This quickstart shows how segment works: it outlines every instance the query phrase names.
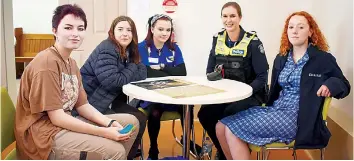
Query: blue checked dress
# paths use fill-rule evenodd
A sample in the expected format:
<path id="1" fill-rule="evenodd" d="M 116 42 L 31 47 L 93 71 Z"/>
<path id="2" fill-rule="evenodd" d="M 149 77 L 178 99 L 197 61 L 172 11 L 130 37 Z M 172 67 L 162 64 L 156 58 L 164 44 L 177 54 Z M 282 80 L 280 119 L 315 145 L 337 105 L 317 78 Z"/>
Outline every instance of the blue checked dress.
<path id="1" fill-rule="evenodd" d="M 300 80 L 303 67 L 309 59 L 309 57 L 307 53 L 295 64 L 292 58 L 292 54 L 291 51 L 288 55 L 286 64 L 279 76 L 278 81 L 283 90 L 281 91 L 278 99 L 273 104 L 273 106 L 264 107 L 256 106 L 244 111 L 239 112 L 234 115 L 222 119 L 221 122 L 227 126 L 232 132 L 235 135 L 239 138 L 248 143 L 260 146 L 263 145 L 274 142 L 284 142 L 288 144 L 295 139 L 297 128 L 297 120 L 299 107 L 300 89 Z"/>

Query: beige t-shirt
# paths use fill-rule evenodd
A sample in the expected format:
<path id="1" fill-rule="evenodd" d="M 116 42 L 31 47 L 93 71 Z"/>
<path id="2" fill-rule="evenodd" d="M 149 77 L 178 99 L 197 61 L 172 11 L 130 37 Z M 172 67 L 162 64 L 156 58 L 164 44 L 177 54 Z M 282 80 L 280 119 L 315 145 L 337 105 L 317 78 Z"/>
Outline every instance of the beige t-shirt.
<path id="1" fill-rule="evenodd" d="M 51 47 L 45 50 L 40 52 L 29 64 L 25 69 L 22 76 L 20 86 L 16 109 L 15 132 L 18 159 L 48 159 L 49 154 L 50 154 L 54 137 L 62 128 L 53 125 L 50 120 L 46 111 L 62 109 L 68 114 L 71 115 L 70 111 L 75 107 L 78 107 L 87 103 L 87 97 L 82 85 L 80 72 L 75 61 L 71 58 L 69 58 L 69 63 L 64 61 L 60 55 L 56 53 L 54 49 Z"/>

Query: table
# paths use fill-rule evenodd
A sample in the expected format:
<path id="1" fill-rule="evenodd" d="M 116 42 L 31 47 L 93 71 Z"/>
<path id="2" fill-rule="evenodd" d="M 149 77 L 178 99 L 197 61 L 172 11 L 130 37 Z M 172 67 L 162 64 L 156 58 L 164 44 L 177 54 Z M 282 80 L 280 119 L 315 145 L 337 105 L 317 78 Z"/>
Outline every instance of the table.
<path id="1" fill-rule="evenodd" d="M 219 89 L 224 90 L 225 92 L 184 98 L 173 98 L 169 96 L 161 94 L 153 90 L 149 90 L 137 86 L 132 84 L 128 84 L 123 86 L 123 92 L 129 97 L 152 102 L 167 104 L 172 104 L 183 105 L 184 109 L 184 117 L 183 140 L 183 157 L 189 160 L 190 138 L 190 126 L 189 122 L 191 118 L 190 117 L 190 113 L 192 108 L 187 105 L 198 105 L 217 104 L 228 103 L 238 101 L 247 98 L 252 95 L 252 87 L 247 84 L 240 82 L 232 80 L 226 79 L 215 81 L 208 81 L 206 76 L 168 76 L 170 77 L 149 78 L 145 80 L 139 82 L 159 80 L 170 79 L 178 79 L 202 85 Z M 177 87 L 170 87 L 173 88 L 179 88 Z"/>

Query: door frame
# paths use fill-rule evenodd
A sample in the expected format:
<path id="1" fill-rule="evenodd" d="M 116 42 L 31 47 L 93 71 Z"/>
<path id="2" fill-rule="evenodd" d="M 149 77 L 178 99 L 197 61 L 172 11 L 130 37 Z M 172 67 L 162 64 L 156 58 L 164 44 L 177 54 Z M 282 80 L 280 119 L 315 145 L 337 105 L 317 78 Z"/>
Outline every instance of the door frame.
<path id="1" fill-rule="evenodd" d="M 0 29 L 2 34 L 0 35 L 1 39 L 1 51 L 2 59 L 5 58 L 1 62 L 5 64 L 5 66 L 1 65 L 1 67 L 5 67 L 5 72 L 1 72 L 1 76 L 6 78 L 3 80 L 4 79 L 1 80 L 6 82 L 1 82 L 1 85 L 4 85 L 7 89 L 10 96 L 10 97 L 16 107 L 17 94 L 16 75 L 15 60 L 14 41 L 14 37 L 13 16 L 13 1 L 11 0 L 3 0 L 2 2 L 1 0 L 0 18 L 2 23 Z"/>

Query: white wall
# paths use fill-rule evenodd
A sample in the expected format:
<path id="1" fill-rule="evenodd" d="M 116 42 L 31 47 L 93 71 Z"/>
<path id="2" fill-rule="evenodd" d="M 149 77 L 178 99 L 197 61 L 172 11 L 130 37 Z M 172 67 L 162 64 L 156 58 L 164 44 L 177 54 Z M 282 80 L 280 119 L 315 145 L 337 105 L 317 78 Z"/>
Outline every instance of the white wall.
<path id="1" fill-rule="evenodd" d="M 0 27 L 0 47 L 1 61 L 0 62 L 1 66 L 0 64 L 1 72 L 1 87 L 5 87 L 7 86 L 6 75 L 6 66 L 5 61 L 6 63 L 5 58 L 6 60 L 5 53 L 4 41 L 3 26 L 4 21 L 3 18 L 3 11 L 2 7 L 3 9 L 3 5 L 4 4 L 0 3 L 0 22 L 1 20 Z"/>
<path id="2" fill-rule="evenodd" d="M 52 33 L 51 28 L 51 21 L 54 9 L 58 6 L 58 0 L 13 0 L 13 19 L 14 28 L 21 27 L 23 28 L 24 33 Z"/>
<path id="3" fill-rule="evenodd" d="M 1 6 L 2 14 L 0 18 L 2 22 L 1 25 L 2 25 L 0 33 L 1 32 L 2 32 L 1 37 L 1 59 L 6 59 L 0 62 L 6 64 L 1 66 L 2 70 L 4 69 L 7 71 L 4 73 L 1 74 L 5 74 L 6 81 L 5 83 L 10 97 L 15 105 L 16 105 L 17 92 L 16 91 L 16 76 L 15 71 L 11 71 L 15 69 L 15 59 L 13 31 L 13 19 L 12 0 L 7 0 L 5 1 L 1 1 Z M 2 82 L 3 80 L 3 75 L 2 77 Z M 2 85 L 4 85 L 3 82 Z"/>
<path id="4" fill-rule="evenodd" d="M 354 86 L 353 81 L 353 0 L 340 0 L 336 1 L 328 0 L 315 0 L 317 4 L 321 4 L 321 7 L 314 7 L 313 10 L 320 26 L 329 44 L 331 52 L 336 58 L 338 63 L 347 79 L 349 80 L 352 86 Z M 353 118 L 353 87 L 349 96 L 342 100 L 334 100 L 332 104 L 335 108 L 337 108 L 343 112 L 344 116 L 343 117 L 347 117 L 345 115 L 351 115 L 351 118 Z M 338 6 L 338 10 L 334 12 L 330 12 L 334 6 Z"/>

